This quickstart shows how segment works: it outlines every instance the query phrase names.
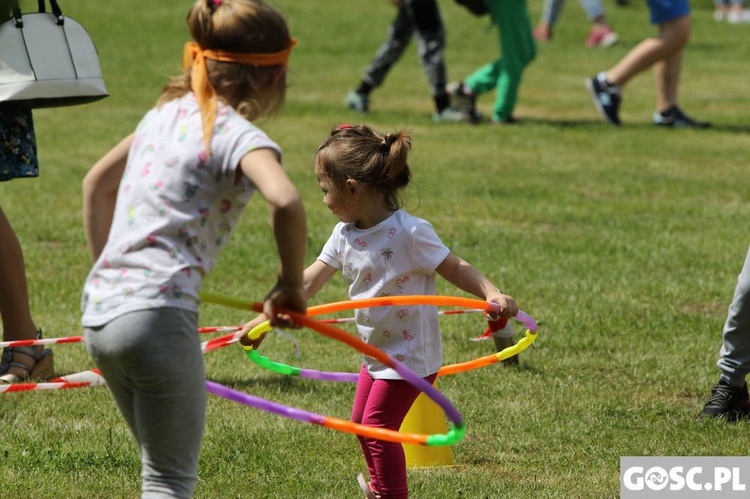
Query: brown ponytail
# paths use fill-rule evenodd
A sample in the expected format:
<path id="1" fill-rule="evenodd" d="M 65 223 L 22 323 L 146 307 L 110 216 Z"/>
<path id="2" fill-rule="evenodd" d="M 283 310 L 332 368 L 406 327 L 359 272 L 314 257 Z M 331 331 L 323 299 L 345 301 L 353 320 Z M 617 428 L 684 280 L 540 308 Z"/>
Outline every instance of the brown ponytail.
<path id="1" fill-rule="evenodd" d="M 348 179 L 353 179 L 364 185 L 376 188 L 384 194 L 387 207 L 392 210 L 396 210 L 403 206 L 398 194 L 400 190 L 408 185 L 411 179 L 411 174 L 407 161 L 408 152 L 411 148 L 410 134 L 406 129 L 381 135 L 365 125 L 347 126 L 335 128 L 317 151 L 315 162 L 316 176 L 327 178 L 336 188 L 342 188 Z"/>

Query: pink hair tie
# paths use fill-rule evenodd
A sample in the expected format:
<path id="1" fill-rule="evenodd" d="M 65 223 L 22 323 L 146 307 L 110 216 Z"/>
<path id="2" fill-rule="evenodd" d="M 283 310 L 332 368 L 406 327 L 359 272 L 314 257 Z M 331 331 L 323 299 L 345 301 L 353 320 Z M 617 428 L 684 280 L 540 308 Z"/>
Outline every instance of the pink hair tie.
<path id="1" fill-rule="evenodd" d="M 212 3 L 215 8 L 219 6 L 222 2 L 222 0 L 212 0 Z"/>
<path id="2" fill-rule="evenodd" d="M 338 125 L 337 130 L 342 130 L 349 129 L 353 128 L 353 126 L 348 124 L 343 124 L 339 126 Z"/>

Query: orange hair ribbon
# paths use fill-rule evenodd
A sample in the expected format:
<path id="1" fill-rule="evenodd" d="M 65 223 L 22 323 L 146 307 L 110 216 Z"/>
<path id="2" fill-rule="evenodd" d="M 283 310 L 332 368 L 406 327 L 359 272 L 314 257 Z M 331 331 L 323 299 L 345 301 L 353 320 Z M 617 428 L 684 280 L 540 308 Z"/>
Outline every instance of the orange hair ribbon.
<path id="1" fill-rule="evenodd" d="M 285 66 L 293 47 L 297 44 L 297 40 L 292 39 L 288 48 L 282 51 L 271 53 L 238 53 L 219 50 L 202 49 L 196 42 L 189 42 L 185 44 L 183 52 L 183 69 L 186 70 L 191 67 L 191 85 L 201 110 L 202 122 L 206 153 L 210 155 L 210 144 L 217 113 L 217 105 L 215 91 L 209 79 L 206 64 L 206 59 L 257 66 Z"/>

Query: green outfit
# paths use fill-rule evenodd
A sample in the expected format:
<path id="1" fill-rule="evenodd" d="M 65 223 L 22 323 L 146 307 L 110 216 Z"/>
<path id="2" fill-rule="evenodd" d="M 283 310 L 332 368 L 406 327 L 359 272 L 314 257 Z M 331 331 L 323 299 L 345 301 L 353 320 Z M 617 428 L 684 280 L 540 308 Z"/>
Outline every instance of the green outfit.
<path id="1" fill-rule="evenodd" d="M 523 71 L 536 55 L 536 46 L 532 33 L 531 25 L 525 0 L 486 0 L 494 23 L 498 27 L 501 57 L 495 61 L 480 68 L 465 79 L 464 84 L 475 96 L 496 89 L 496 97 L 492 115 L 493 120 L 503 122 L 511 121 Z"/>

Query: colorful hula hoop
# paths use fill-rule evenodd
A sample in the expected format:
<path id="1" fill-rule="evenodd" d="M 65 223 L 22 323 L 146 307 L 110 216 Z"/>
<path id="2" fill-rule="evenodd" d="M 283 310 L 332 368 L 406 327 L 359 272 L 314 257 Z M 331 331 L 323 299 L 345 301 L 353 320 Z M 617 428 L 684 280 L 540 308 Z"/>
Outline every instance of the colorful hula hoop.
<path id="1" fill-rule="evenodd" d="M 211 381 L 207 381 L 206 385 L 209 392 L 213 394 L 248 406 L 278 415 L 308 423 L 322 426 L 343 432 L 350 433 L 370 438 L 392 442 L 431 446 L 442 446 L 453 445 L 462 439 L 465 433 L 465 426 L 462 421 L 458 425 L 454 420 L 454 427 L 446 434 L 437 434 L 429 435 L 413 433 L 404 433 L 381 428 L 377 428 L 314 413 L 277 403 L 239 391 Z"/>
<path id="2" fill-rule="evenodd" d="M 433 296 L 401 296 L 332 303 L 308 309 L 308 315 L 292 312 L 288 312 L 295 323 L 309 328 L 325 336 L 338 340 L 394 369 L 403 379 L 422 392 L 440 407 L 453 424 L 451 429 L 445 434 L 436 434 L 430 435 L 405 433 L 360 425 L 351 422 L 314 414 L 298 409 L 266 401 L 208 381 L 207 386 L 210 392 L 237 402 L 305 422 L 322 425 L 336 430 L 393 442 L 435 446 L 453 445 L 462 439 L 465 434 L 465 424 L 462 416 L 449 400 L 437 389 L 406 366 L 375 347 L 332 325 L 314 319 L 310 316 L 357 308 L 389 305 L 424 304 L 428 301 L 444 304 L 447 297 Z M 244 309 L 261 310 L 260 304 L 212 294 L 204 293 L 201 298 L 205 301 Z M 491 304 L 477 300 L 469 300 L 474 307 L 478 305 L 486 310 L 491 310 Z M 254 331 L 256 336 L 264 332 L 255 327 Z M 464 300 L 459 298 L 451 303 Z"/>
<path id="3" fill-rule="evenodd" d="M 307 312 L 308 317 L 348 310 L 393 305 L 405 306 L 414 305 L 454 306 L 475 310 L 481 310 L 487 313 L 498 310 L 496 304 L 477 299 L 435 295 L 405 295 L 373 298 L 369 299 L 342 301 L 310 307 Z M 520 309 L 515 318 L 527 328 L 524 338 L 514 345 L 494 354 L 478 358 L 471 361 L 445 366 L 438 373 L 438 377 L 467 371 L 490 365 L 502 361 L 523 351 L 536 340 L 538 327 L 534 319 Z M 320 380 L 347 382 L 356 381 L 356 374 L 328 372 L 306 369 L 301 369 L 271 361 L 258 353 L 246 348 L 247 355 L 250 360 L 269 370 L 282 374 Z M 204 301 L 245 309 L 260 310 L 263 305 L 229 297 L 207 293 L 201 296 Z M 269 329 L 260 330 L 262 323 L 249 333 L 253 339 Z M 351 334 L 346 336 L 351 339 Z"/>
<path id="4" fill-rule="evenodd" d="M 307 316 L 312 317 L 341 311 L 365 308 L 397 305 L 401 306 L 418 305 L 449 306 L 463 307 L 467 309 L 481 310 L 487 313 L 496 312 L 498 308 L 497 304 L 477 299 L 450 296 L 434 295 L 404 295 L 400 296 L 390 296 L 356 300 L 341 301 L 309 307 L 307 311 Z M 202 301 L 221 305 L 229 307 L 262 312 L 262 303 L 206 292 L 202 292 L 201 297 Z M 537 333 L 537 325 L 533 318 L 520 309 L 515 319 L 521 322 L 533 333 Z M 302 314 L 292 313 L 296 318 Z"/>
<path id="5" fill-rule="evenodd" d="M 263 356 L 255 349 L 251 347 L 242 345 L 248 358 L 253 362 L 266 369 L 279 374 L 311 379 L 326 381 L 343 382 L 356 382 L 358 378 L 358 374 L 343 372 L 330 372 L 298 368 L 281 363 L 275 362 Z M 247 335 L 251 339 L 256 339 L 262 334 L 273 329 L 268 320 L 264 322 L 254 327 Z"/>
<path id="6" fill-rule="evenodd" d="M 402 432 L 370 427 L 339 419 L 312 413 L 240 392 L 211 381 L 206 382 L 207 390 L 216 395 L 275 414 L 349 433 L 392 442 L 434 446 L 453 445 L 462 439 L 466 430 L 462 416 L 446 397 L 433 386 L 404 365 L 378 349 L 331 325 L 327 322 L 345 322 L 339 319 L 321 321 L 310 318 L 313 316 L 360 308 L 398 305 L 402 306 L 415 305 L 460 306 L 486 312 L 496 311 L 496 305 L 479 300 L 457 297 L 412 295 L 337 302 L 308 308 L 308 315 L 288 312 L 294 321 L 319 333 L 347 344 L 362 353 L 372 357 L 394 369 L 405 380 L 423 392 L 439 406 L 453 423 L 448 433 L 428 435 Z M 469 362 L 445 367 L 438 373 L 442 375 L 465 371 L 494 363 L 516 354 L 528 347 L 535 340 L 537 328 L 536 321 L 520 310 L 516 318 L 527 327 L 526 337 L 515 345 L 498 353 Z M 106 384 L 97 369 L 55 379 L 47 383 L 27 383 L 0 387 L 0 393 L 35 390 L 62 389 L 102 385 Z M 213 328 L 201 328 L 199 332 L 235 331 L 230 334 L 204 342 L 201 347 L 204 354 L 238 341 L 239 326 L 222 326 Z M 262 312 L 262 304 L 204 292 L 201 296 L 203 301 L 238 308 Z M 342 375 L 337 381 L 355 381 L 356 375 L 349 373 L 324 373 L 319 371 L 299 369 L 285 366 L 291 373 L 283 374 L 305 373 L 303 377 L 322 379 L 331 375 Z M 68 343 L 82 341 L 81 336 L 43 340 L 32 340 L 12 345 Z M 261 334 L 257 327 L 250 333 Z M 464 311 L 449 311 L 445 313 L 464 313 Z"/>
<path id="7" fill-rule="evenodd" d="M 358 378 L 356 373 L 323 371 L 300 368 L 271 360 L 261 354 L 251 347 L 243 346 L 247 356 L 251 361 L 263 368 L 279 374 L 317 380 L 337 382 L 356 382 Z M 520 353 L 530 346 L 538 336 L 527 329 L 525 336 L 514 345 L 506 348 L 497 353 L 475 359 L 470 361 L 443 366 L 438 372 L 438 376 L 444 376 L 481 368 L 504 360 Z M 272 329 L 268 321 L 265 321 L 249 332 L 248 336 L 253 339 L 258 337 L 262 333 Z"/>

